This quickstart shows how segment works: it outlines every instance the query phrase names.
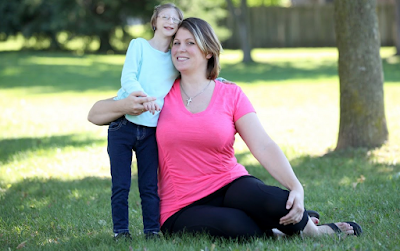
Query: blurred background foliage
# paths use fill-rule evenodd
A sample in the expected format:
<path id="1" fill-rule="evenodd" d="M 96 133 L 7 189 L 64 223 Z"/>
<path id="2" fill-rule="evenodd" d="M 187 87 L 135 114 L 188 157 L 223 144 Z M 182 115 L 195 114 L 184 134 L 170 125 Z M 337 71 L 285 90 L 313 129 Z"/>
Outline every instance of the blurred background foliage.
<path id="1" fill-rule="evenodd" d="M 22 47 L 31 49 L 68 50 L 79 48 L 84 51 L 112 52 L 117 51 L 125 51 L 126 46 L 132 38 L 140 36 L 151 39 L 152 33 L 149 23 L 155 5 L 172 2 L 183 10 L 185 17 L 195 16 L 207 20 L 214 28 L 221 41 L 225 40 L 231 36 L 231 32 L 224 25 L 223 20 L 227 17 L 228 13 L 225 0 L 179 0 L 171 1 L 149 0 L 11 0 L 0 0 L 0 15 L 2 19 L 0 26 L 0 40 L 5 41 L 11 37 L 15 38 L 19 37 L 24 40 Z M 288 0 L 248 0 L 246 4 L 250 6 L 271 5 L 285 5 Z M 239 6 L 239 0 L 235 2 Z"/>

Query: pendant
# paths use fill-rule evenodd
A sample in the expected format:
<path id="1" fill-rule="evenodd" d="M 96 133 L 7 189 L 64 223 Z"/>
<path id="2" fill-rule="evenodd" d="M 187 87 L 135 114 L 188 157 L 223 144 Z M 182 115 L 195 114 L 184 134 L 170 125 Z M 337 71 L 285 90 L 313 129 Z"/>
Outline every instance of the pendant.
<path id="1" fill-rule="evenodd" d="M 189 106 L 190 102 L 192 102 L 192 98 L 190 96 L 187 100 L 186 98 L 187 104 L 186 106 Z"/>

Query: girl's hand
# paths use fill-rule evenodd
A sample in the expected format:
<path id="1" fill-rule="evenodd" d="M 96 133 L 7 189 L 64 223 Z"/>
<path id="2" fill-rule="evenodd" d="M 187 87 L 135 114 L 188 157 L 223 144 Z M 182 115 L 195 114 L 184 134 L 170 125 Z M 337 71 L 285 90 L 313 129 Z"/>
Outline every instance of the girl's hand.
<path id="1" fill-rule="evenodd" d="M 143 103 L 144 109 L 146 111 L 148 111 L 154 115 L 156 111 L 160 111 L 161 110 L 158 104 L 154 101 L 149 101 L 151 102 L 147 102 Z"/>

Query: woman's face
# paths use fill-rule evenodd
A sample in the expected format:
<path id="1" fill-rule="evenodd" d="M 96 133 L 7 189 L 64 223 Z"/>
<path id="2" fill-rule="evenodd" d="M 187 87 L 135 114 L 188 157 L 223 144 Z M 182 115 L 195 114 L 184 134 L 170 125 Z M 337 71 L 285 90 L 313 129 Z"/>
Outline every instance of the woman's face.
<path id="1" fill-rule="evenodd" d="M 163 35 L 168 36 L 173 36 L 176 32 L 179 24 L 178 20 L 180 20 L 177 11 L 173 8 L 169 8 L 162 10 L 157 17 L 156 27 L 156 31 L 154 32 L 161 32 Z"/>
<path id="2" fill-rule="evenodd" d="M 199 48 L 194 37 L 187 29 L 183 28 L 179 28 L 175 36 L 172 47 L 171 51 L 172 59 L 173 63 L 177 70 L 183 74 L 188 73 L 192 71 L 197 71 L 202 70 L 206 71 L 207 63 L 207 58 Z"/>

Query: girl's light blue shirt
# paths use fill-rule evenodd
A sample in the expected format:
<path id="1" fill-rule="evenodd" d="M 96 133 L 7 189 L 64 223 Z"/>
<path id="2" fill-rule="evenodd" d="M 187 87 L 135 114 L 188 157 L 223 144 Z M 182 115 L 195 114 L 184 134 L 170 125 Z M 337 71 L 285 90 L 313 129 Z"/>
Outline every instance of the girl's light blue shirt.
<path id="1" fill-rule="evenodd" d="M 164 104 L 164 99 L 170 90 L 178 74 L 178 72 L 173 65 L 171 57 L 171 51 L 165 52 L 157 50 L 150 45 L 148 41 L 142 38 L 138 38 L 131 41 L 127 51 L 121 77 L 121 87 L 114 99 L 117 100 L 123 99 L 127 97 L 134 91 L 141 91 L 145 93 L 149 96 L 157 98 L 156 103 L 162 108 Z M 136 124 L 156 128 L 159 116 L 159 112 L 156 112 L 154 115 L 149 112 L 145 112 L 138 116 L 125 115 L 126 119 Z"/>

